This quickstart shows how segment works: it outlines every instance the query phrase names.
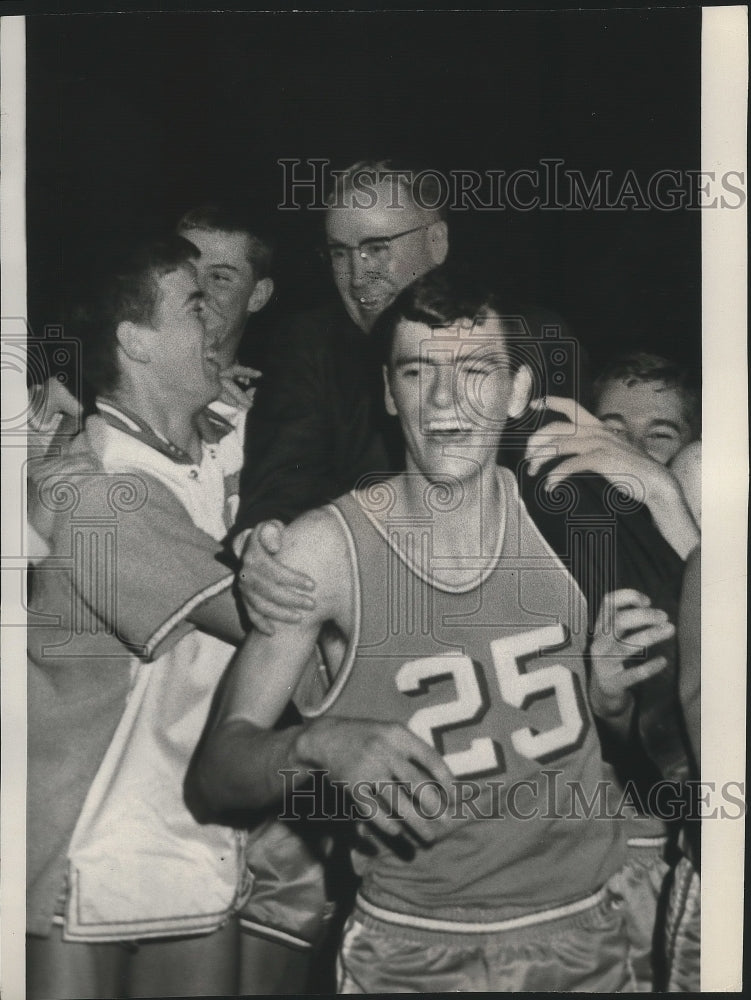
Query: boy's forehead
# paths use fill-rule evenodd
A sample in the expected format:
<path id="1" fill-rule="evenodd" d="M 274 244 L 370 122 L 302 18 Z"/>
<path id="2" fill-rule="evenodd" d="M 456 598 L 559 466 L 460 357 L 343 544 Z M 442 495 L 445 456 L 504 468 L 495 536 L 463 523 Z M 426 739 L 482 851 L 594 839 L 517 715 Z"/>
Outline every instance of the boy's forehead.
<path id="1" fill-rule="evenodd" d="M 396 362 L 403 357 L 426 357 L 438 351 L 457 358 L 467 355 L 506 355 L 506 344 L 500 316 L 493 314 L 473 318 L 462 318 L 447 326 L 431 326 L 425 323 L 403 320 L 398 323 L 394 336 L 393 353 Z"/>
<path id="2" fill-rule="evenodd" d="M 359 194 L 353 189 L 347 189 L 338 203 L 329 208 L 326 215 L 325 224 L 327 238 L 333 242 L 356 243 L 363 239 L 390 236 L 404 229 L 419 225 L 427 221 L 425 215 L 397 182 L 395 187 L 390 180 L 383 180 L 370 187 L 367 195 Z"/>
<path id="3" fill-rule="evenodd" d="M 643 414 L 647 410 L 669 411 L 683 415 L 683 401 L 679 390 L 674 386 L 667 385 L 661 380 L 634 381 L 620 378 L 606 381 L 600 396 L 599 411 L 615 410 L 619 412 Z"/>
<path id="4" fill-rule="evenodd" d="M 250 239 L 247 233 L 243 231 L 233 232 L 222 230 L 186 227 L 180 230 L 180 235 L 195 245 L 200 252 L 202 258 L 212 262 L 248 264 L 248 256 L 250 245 Z"/>

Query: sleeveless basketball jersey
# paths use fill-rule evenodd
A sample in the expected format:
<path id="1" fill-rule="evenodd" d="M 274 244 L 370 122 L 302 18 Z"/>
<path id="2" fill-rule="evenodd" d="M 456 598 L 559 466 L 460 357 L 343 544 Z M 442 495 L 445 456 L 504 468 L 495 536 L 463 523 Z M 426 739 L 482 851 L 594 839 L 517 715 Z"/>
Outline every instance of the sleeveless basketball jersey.
<path id="1" fill-rule="evenodd" d="M 478 572 L 474 583 L 454 589 L 431 581 L 431 568 L 441 565 L 432 555 L 430 520 L 375 520 L 367 507 L 374 494 L 352 492 L 331 505 L 349 541 L 357 589 L 355 634 L 336 677 L 327 686 L 319 668 L 297 689 L 296 700 L 304 716 L 331 715 L 402 723 L 440 752 L 457 780 L 456 829 L 433 846 L 371 844 L 355 861 L 363 877 L 362 894 L 370 901 L 390 909 L 451 919 L 457 908 L 495 921 L 568 903 L 598 890 L 623 863 L 622 824 L 587 814 L 587 802 L 597 810 L 603 776 L 600 746 L 587 702 L 584 660 L 586 606 L 579 588 L 538 533 L 521 502 L 510 470 L 499 469 L 502 509 L 499 544 L 493 559 L 462 559 L 462 565 Z M 384 484 L 378 499 L 388 495 L 389 485 Z"/>

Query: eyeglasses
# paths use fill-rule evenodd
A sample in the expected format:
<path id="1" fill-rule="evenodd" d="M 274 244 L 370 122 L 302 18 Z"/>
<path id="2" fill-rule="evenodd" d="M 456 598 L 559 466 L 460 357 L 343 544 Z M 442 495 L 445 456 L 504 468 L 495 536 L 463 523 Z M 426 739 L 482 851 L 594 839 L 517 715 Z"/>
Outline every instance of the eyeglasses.
<path id="1" fill-rule="evenodd" d="M 328 244 L 321 250 L 321 254 L 335 272 L 340 273 L 349 271 L 351 266 L 351 253 L 355 251 L 361 260 L 377 265 L 382 265 L 390 261 L 391 251 L 391 245 L 394 241 L 416 232 L 430 228 L 426 225 L 422 225 L 388 236 L 383 236 L 368 238 L 361 241 L 356 245 L 351 245 L 342 243 Z"/>

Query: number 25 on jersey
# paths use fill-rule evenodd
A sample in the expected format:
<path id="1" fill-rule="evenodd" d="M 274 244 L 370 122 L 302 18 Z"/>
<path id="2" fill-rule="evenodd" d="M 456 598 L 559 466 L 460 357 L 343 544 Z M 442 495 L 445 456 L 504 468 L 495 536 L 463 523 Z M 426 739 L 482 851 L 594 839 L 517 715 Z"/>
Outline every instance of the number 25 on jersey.
<path id="1" fill-rule="evenodd" d="M 563 625 L 552 625 L 495 640 L 490 643 L 496 682 L 502 699 L 510 705 L 524 711 L 534 699 L 555 696 L 560 724 L 540 733 L 528 726 L 512 731 L 508 737 L 513 748 L 519 755 L 543 763 L 548 763 L 578 748 L 585 739 L 589 724 L 579 677 L 561 664 L 546 665 L 528 673 L 523 670 L 524 660 L 554 648 L 560 648 L 567 640 Z M 432 683 L 452 679 L 457 696 L 451 701 L 418 709 L 409 719 L 408 726 L 414 733 L 436 748 L 455 777 L 467 777 L 506 771 L 502 746 L 490 736 L 472 738 L 465 749 L 444 753 L 443 733 L 479 723 L 487 713 L 491 704 L 490 694 L 482 666 L 466 656 L 441 655 L 408 661 L 398 670 L 395 679 L 400 692 L 412 696 L 426 693 Z"/>

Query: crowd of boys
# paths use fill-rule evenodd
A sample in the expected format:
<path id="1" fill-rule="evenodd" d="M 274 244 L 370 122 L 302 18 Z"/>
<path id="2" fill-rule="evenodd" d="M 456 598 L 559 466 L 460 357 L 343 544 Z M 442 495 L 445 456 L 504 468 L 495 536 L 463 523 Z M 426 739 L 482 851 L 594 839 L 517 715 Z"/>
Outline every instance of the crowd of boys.
<path id="1" fill-rule="evenodd" d="M 339 992 L 686 989 L 698 985 L 697 839 L 688 823 L 677 845 L 659 815 L 593 815 L 577 808 L 606 785 L 610 805 L 637 773 L 686 780 L 699 767 L 695 703 L 679 703 L 696 638 L 675 636 L 686 559 L 693 568 L 700 541 L 695 487 L 698 399 L 680 366 L 651 355 L 631 355 L 599 374 L 591 413 L 578 402 L 548 395 L 538 339 L 502 296 L 451 261 L 447 221 L 417 199 L 402 171 L 396 200 L 388 163 L 359 164 L 338 176 L 326 218 L 326 251 L 339 297 L 280 329 L 262 375 L 235 363 L 247 321 L 273 294 L 269 248 L 244 221 L 211 207 L 185 213 L 174 234 L 121 252 L 78 320 L 85 377 L 98 394 L 80 434 L 54 437 L 43 459 L 31 463 L 30 520 L 48 554 L 35 568 L 29 627 L 28 981 L 30 998 L 301 993 L 337 943 Z M 496 464 L 508 428 L 524 446 L 513 469 Z M 605 544 L 586 550 L 578 527 L 606 524 Z M 669 944 L 663 940 L 657 905 L 673 886 Z M 351 199 L 364 173 L 377 195 L 368 209 Z M 286 820 L 291 800 L 306 802 L 306 819 Z M 79 408 L 49 394 L 48 413 Z M 577 503 L 560 504 L 561 490 L 574 483 Z"/>

